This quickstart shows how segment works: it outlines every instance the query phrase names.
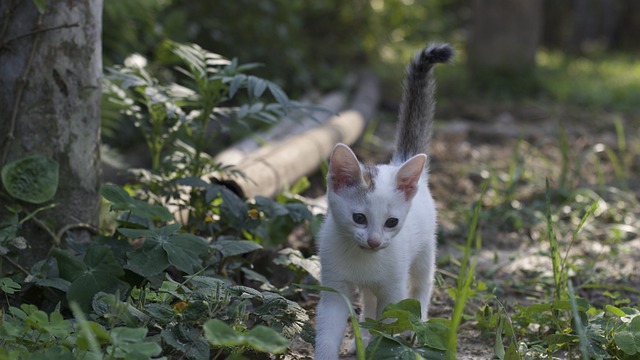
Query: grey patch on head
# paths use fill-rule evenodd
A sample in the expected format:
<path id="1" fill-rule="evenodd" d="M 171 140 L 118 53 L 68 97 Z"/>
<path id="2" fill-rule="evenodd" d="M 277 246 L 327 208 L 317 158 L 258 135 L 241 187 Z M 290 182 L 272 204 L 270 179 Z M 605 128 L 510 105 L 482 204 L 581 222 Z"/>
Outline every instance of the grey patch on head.
<path id="1" fill-rule="evenodd" d="M 364 183 L 364 192 L 371 192 L 375 190 L 375 185 L 376 185 L 375 181 L 379 171 L 378 167 L 376 165 L 368 164 L 362 164 L 362 175 Z"/>

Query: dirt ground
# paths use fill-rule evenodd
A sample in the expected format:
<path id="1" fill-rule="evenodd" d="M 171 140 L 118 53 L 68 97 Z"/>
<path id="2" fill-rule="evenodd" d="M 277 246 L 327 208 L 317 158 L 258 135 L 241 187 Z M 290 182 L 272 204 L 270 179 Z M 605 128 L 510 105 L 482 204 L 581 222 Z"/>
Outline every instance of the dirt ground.
<path id="1" fill-rule="evenodd" d="M 529 153 L 539 152 L 546 162 L 533 160 L 524 164 L 533 167 L 540 166 L 540 176 L 554 177 L 558 174 L 548 162 L 559 161 L 561 156 L 558 147 L 560 129 L 564 127 L 571 150 L 578 154 L 590 146 L 601 143 L 613 147 L 617 146 L 614 119 L 623 118 L 630 141 L 638 132 L 638 118 L 619 114 L 597 113 L 557 106 L 544 106 L 533 104 L 506 104 L 492 106 L 450 103 L 439 109 L 431 147 L 430 170 L 430 185 L 439 209 L 439 274 L 442 285 L 435 288 L 429 313 L 431 317 L 451 318 L 453 301 L 446 291 L 458 269 L 450 259 L 460 258 L 460 250 L 455 246 L 464 243 L 465 235 L 461 210 L 468 209 L 479 196 L 481 184 L 489 173 L 507 172 L 516 152 L 525 144 L 530 149 Z M 548 249 L 548 242 L 541 240 L 541 224 L 516 230 L 494 224 L 481 224 L 482 249 L 478 254 L 477 281 L 485 281 L 499 293 L 500 300 L 505 307 L 534 301 L 543 302 L 544 285 L 530 279 L 543 279 L 552 273 L 551 260 L 545 253 Z M 640 290 L 640 239 L 636 229 L 636 235 L 616 249 L 618 255 L 614 258 L 600 255 L 612 250 L 598 239 L 586 239 L 572 249 L 572 255 L 585 256 L 585 261 L 599 277 L 599 283 L 617 284 Z M 353 149 L 362 161 L 369 162 L 386 162 L 392 150 L 395 128 L 393 111 L 381 113 L 374 136 L 357 144 Z M 460 331 L 458 359 L 494 359 L 493 337 L 483 336 L 472 321 L 463 321 Z M 287 359 L 312 359 L 313 346 L 303 341 L 296 341 Z M 579 292 L 593 305 L 602 306 L 607 300 L 602 297 L 602 288 Z M 638 176 L 630 176 L 630 190 L 635 193 L 636 201 L 640 196 L 640 183 L 631 181 Z M 312 299 L 306 306 L 313 318 L 316 299 Z M 582 174 L 575 181 L 589 183 L 596 180 Z M 472 301 L 467 308 L 467 313 L 474 313 L 479 305 Z M 627 296 L 637 305 L 637 294 L 623 292 L 623 296 Z M 543 177 L 529 182 L 545 182 Z M 522 184 L 522 191 L 527 191 L 527 184 Z M 539 170 L 531 169 L 534 174 Z"/>

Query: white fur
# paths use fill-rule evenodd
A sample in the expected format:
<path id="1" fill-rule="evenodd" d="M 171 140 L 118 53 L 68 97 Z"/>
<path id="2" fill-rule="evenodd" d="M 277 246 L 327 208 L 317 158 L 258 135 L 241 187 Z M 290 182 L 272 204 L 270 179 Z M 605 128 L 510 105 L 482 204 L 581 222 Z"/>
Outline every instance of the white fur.
<path id="1" fill-rule="evenodd" d="M 420 178 L 417 182 L 417 193 L 407 201 L 405 194 L 397 189 L 397 176 L 402 166 L 388 165 L 379 165 L 373 191 L 362 194 L 346 189 L 336 192 L 332 189 L 330 168 L 328 194 L 329 210 L 319 236 L 319 249 L 322 285 L 333 288 L 349 296 L 357 286 L 361 291 L 364 306 L 363 317 L 378 318 L 385 305 L 407 298 L 418 298 L 422 307 L 422 317 L 425 321 L 431 294 L 435 264 L 436 242 L 435 238 L 436 222 L 436 209 L 427 184 L 427 174 L 423 167 L 427 156 L 417 155 L 424 157 L 420 161 Z M 341 295 L 323 291 L 317 308 L 315 360 L 337 359 L 348 320 L 348 308 Z M 366 225 L 358 225 L 352 220 L 353 213 L 364 213 L 369 221 Z M 400 220 L 395 229 L 384 228 L 384 223 L 391 216 Z M 367 239 L 381 240 L 381 245 L 374 250 L 367 245 Z"/>

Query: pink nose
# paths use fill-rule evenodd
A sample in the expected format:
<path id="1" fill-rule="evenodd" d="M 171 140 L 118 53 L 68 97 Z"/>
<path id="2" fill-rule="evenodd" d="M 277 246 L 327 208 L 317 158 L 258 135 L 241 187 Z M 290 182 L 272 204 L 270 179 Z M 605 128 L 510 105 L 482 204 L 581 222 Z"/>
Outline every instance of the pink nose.
<path id="1" fill-rule="evenodd" d="M 381 244 L 382 243 L 378 240 L 372 239 L 368 239 L 367 242 L 370 248 L 374 249 L 379 247 Z"/>

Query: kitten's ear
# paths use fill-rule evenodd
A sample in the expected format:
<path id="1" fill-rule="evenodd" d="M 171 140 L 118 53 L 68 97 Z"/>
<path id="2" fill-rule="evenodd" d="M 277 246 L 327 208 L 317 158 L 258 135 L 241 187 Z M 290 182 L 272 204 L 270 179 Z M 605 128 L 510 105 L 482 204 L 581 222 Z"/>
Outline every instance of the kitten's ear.
<path id="1" fill-rule="evenodd" d="M 330 163 L 327 181 L 328 181 L 329 187 L 334 191 L 338 191 L 343 188 L 355 186 L 360 183 L 362 177 L 360 164 L 357 158 L 351 149 L 347 145 L 341 144 L 336 144 L 330 158 Z"/>
<path id="2" fill-rule="evenodd" d="M 418 182 L 423 172 L 427 157 L 425 154 L 418 154 L 405 162 L 400 168 L 396 176 L 396 185 L 397 189 L 404 194 L 407 201 L 412 199 L 416 193 L 418 188 Z"/>

